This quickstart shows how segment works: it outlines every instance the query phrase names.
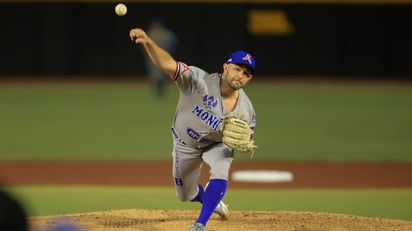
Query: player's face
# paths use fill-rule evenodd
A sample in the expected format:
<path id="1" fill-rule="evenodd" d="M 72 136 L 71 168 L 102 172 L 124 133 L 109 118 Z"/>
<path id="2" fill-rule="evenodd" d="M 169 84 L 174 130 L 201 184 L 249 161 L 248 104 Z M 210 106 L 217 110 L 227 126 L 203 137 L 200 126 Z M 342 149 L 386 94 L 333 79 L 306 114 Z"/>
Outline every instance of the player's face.
<path id="1" fill-rule="evenodd" d="M 226 81 L 227 85 L 234 90 L 236 90 L 240 89 L 248 83 L 252 77 L 251 70 L 247 66 L 234 64 L 224 64 L 224 71 L 222 75 L 222 79 Z"/>

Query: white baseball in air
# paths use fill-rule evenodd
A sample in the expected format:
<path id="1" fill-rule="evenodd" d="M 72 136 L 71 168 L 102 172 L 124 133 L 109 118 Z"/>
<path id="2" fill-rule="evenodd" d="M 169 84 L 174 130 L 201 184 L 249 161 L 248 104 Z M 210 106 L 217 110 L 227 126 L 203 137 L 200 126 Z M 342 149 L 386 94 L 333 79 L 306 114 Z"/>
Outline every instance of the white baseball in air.
<path id="1" fill-rule="evenodd" d="M 126 15 L 127 11 L 127 9 L 126 5 L 122 3 L 118 3 L 115 7 L 115 12 L 118 16 L 122 16 Z"/>

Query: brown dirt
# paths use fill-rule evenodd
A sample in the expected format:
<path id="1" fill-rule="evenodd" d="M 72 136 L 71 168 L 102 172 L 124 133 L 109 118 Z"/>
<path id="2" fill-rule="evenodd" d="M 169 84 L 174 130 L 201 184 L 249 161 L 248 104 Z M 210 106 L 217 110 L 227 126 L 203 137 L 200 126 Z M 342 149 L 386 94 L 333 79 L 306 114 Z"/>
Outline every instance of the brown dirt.
<path id="1" fill-rule="evenodd" d="M 208 231 L 295 231 L 342 231 L 346 230 L 355 231 L 380 230 L 390 231 L 397 230 L 411 230 L 412 222 L 390 219 L 362 217 L 357 216 L 312 212 L 280 212 L 258 211 L 233 211 L 229 220 L 222 221 L 214 214 L 207 226 Z M 109 211 L 67 215 L 59 217 L 35 217 L 31 218 L 31 223 L 36 227 L 46 227 L 46 229 L 55 227 L 65 223 L 70 224 L 74 224 L 86 231 L 157 231 L 166 230 L 170 231 L 187 230 L 196 218 L 197 212 L 182 210 L 114 210 Z"/>
<path id="2" fill-rule="evenodd" d="M 119 161 L 83 162 L 19 162 L 0 162 L 0 182 L 10 185 L 33 184 L 53 184 L 76 185 L 98 184 L 105 185 L 135 185 L 158 186 L 172 186 L 171 161 L 147 162 L 130 161 L 124 162 Z M 276 183 L 246 183 L 229 181 L 229 188 L 350 188 L 412 188 L 412 163 L 335 163 L 313 162 L 286 162 L 252 161 L 241 161 L 233 163 L 231 171 L 259 169 L 264 170 L 278 170 L 291 172 L 295 178 L 292 182 Z M 208 168 L 203 168 L 201 182 L 206 182 Z"/>
<path id="3" fill-rule="evenodd" d="M 113 185 L 124 185 L 173 186 L 171 175 L 171 162 L 167 161 L 157 162 L 135 162 L 131 161 L 123 162 L 22 162 L 0 162 L 0 181 L 8 185 L 35 184 L 58 184 L 85 185 L 90 184 Z M 333 163 L 281 162 L 253 161 L 246 161 L 234 162 L 231 171 L 257 169 L 291 171 L 294 177 L 293 182 L 277 183 L 245 183 L 229 181 L 229 188 L 398 188 L 412 188 L 412 163 Z M 316 231 L 345 230 L 412 230 L 412 222 L 399 220 L 310 212 L 237 211 L 232 211 L 230 219 L 222 222 L 215 214 L 208 224 L 207 230 L 243 231 L 258 230 Z M 34 230 L 47 230 L 64 222 L 74 223 L 84 231 L 155 231 L 166 230 L 171 231 L 186 230 L 196 218 L 198 211 L 164 210 L 117 210 L 59 216 L 30 217 L 30 222 Z M 202 175 L 201 182 L 205 183 L 208 169 L 204 168 Z"/>

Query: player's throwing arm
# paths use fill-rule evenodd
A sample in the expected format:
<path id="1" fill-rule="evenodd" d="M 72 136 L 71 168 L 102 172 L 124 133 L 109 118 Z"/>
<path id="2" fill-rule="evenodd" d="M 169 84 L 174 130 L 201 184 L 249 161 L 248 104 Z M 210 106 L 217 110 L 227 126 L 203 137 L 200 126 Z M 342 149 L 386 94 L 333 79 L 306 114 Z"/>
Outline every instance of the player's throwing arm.
<path id="1" fill-rule="evenodd" d="M 165 72 L 171 77 L 173 77 L 175 73 L 176 69 L 176 60 L 166 51 L 160 47 L 150 38 L 147 35 L 141 28 L 135 28 L 130 30 L 129 36 L 132 41 L 137 44 L 141 44 L 144 46 L 145 50 L 151 59 L 153 63 Z"/>

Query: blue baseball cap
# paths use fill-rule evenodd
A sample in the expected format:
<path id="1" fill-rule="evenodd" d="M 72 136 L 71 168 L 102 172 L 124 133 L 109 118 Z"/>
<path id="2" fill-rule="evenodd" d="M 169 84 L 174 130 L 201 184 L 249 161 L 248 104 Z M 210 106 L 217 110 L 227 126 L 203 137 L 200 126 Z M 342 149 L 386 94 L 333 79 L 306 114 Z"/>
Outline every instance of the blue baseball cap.
<path id="1" fill-rule="evenodd" d="M 255 69 L 256 63 L 254 57 L 248 52 L 239 50 L 231 54 L 226 62 L 228 64 L 232 63 L 235 64 L 244 64 L 251 68 L 253 74 L 255 73 Z"/>

